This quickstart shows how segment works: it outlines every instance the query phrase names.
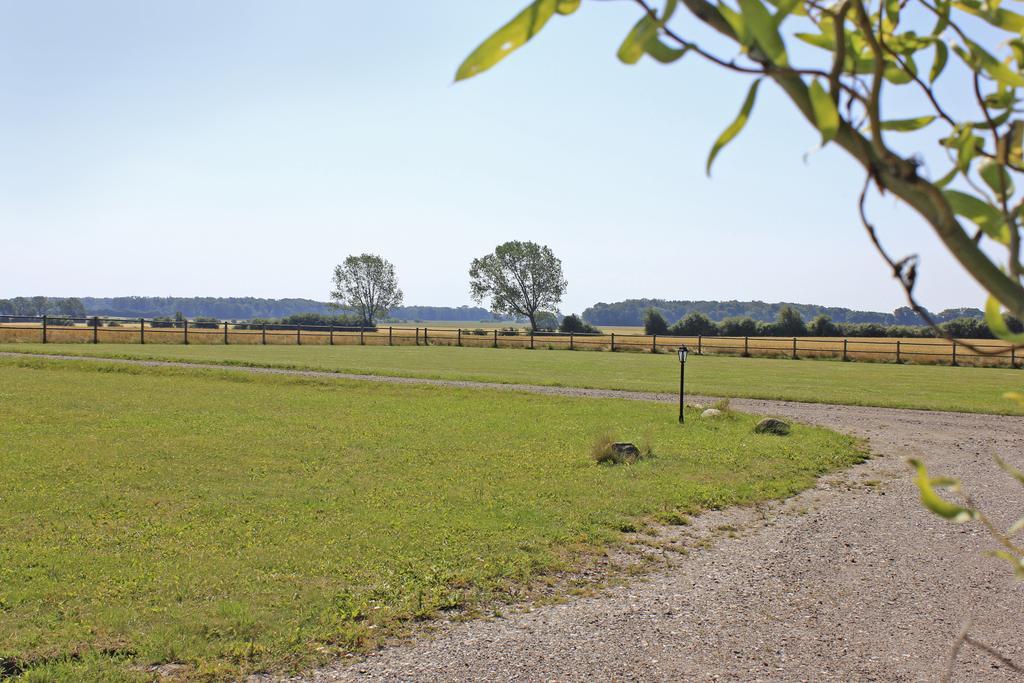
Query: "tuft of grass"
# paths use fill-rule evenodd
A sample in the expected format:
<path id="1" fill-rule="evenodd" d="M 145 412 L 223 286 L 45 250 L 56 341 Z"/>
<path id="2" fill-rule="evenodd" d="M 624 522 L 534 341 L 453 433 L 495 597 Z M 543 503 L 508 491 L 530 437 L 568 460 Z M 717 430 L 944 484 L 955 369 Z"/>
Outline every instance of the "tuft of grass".
<path id="1" fill-rule="evenodd" d="M 602 431 L 594 440 L 591 446 L 590 453 L 592 459 L 599 464 L 617 464 L 621 462 L 621 455 L 611 446 L 615 441 L 614 435 L 606 431 Z"/>
<path id="2" fill-rule="evenodd" d="M 713 403 L 710 407 L 718 410 L 725 414 L 731 413 L 730 400 L 729 398 L 721 398 Z"/>
<path id="3" fill-rule="evenodd" d="M 678 426 L 673 406 L 504 392 L 254 375 L 222 370 L 136 367 L 27 359 L 0 359 L 0 469 L 4 474 L 0 527 L 0 661 L 17 661 L 28 680 L 132 680 L 152 666 L 170 667 L 182 679 L 238 679 L 253 671 L 287 672 L 367 648 L 421 620 L 455 609 L 482 609 L 521 599 L 538 580 L 587 561 L 641 520 L 665 510 L 698 510 L 789 496 L 811 485 L 816 476 L 864 457 L 854 439 L 798 424 L 787 442 L 749 439 L 752 416 Z M 592 467 L 586 452 L 599 428 L 619 433 L 647 430 L 658 444 L 658 457 L 627 468 Z"/>

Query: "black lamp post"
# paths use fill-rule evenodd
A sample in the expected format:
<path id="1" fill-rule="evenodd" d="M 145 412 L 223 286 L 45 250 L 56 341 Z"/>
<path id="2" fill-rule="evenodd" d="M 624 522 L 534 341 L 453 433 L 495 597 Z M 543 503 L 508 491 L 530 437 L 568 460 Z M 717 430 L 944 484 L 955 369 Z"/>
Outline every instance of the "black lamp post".
<path id="1" fill-rule="evenodd" d="M 685 366 L 688 354 L 688 348 L 685 346 L 680 346 L 677 351 L 678 357 L 680 364 L 680 380 L 679 403 L 679 422 L 684 424 L 684 404 L 685 382 Z"/>

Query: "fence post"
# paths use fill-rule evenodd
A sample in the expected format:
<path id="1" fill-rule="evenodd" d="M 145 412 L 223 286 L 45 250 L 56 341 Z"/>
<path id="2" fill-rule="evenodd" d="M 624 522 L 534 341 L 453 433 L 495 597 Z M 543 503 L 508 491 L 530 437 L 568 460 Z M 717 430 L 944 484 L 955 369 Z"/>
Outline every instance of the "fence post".
<path id="1" fill-rule="evenodd" d="M 360 330 L 360 345 L 365 345 L 364 338 L 364 329 L 361 325 Z"/>
<path id="2" fill-rule="evenodd" d="M 843 341 L 843 345 L 842 360 L 845 362 L 849 361 L 848 352 L 848 339 L 844 337 Z"/>
<path id="3" fill-rule="evenodd" d="M 534 348 L 534 331 L 535 330 L 531 329 L 530 336 L 530 349 L 533 350 Z"/>
<path id="4" fill-rule="evenodd" d="M 1016 344 L 1011 345 L 1011 368 L 1016 368 Z"/>
<path id="5" fill-rule="evenodd" d="M 493 344 L 494 348 L 498 348 L 498 332 L 496 328 L 493 332 Z"/>
<path id="6" fill-rule="evenodd" d="M 419 329 L 417 326 L 415 329 L 415 343 L 418 347 L 419 345 Z"/>
<path id="7" fill-rule="evenodd" d="M 262 338 L 262 345 L 266 345 L 267 341 L 266 334 L 266 323 L 263 323 L 262 326 L 261 334 Z"/>
<path id="8" fill-rule="evenodd" d="M 139 318 L 140 328 L 140 344 L 145 344 L 145 337 L 144 318 Z"/>
<path id="9" fill-rule="evenodd" d="M 389 346 L 393 345 L 392 337 L 392 333 L 393 329 L 392 326 L 389 326 L 388 341 Z"/>
<path id="10" fill-rule="evenodd" d="M 223 326 L 223 340 L 225 345 L 229 344 L 228 339 L 228 325 L 227 321 L 224 321 Z"/>
<path id="11" fill-rule="evenodd" d="M 42 343 L 48 343 L 47 334 L 47 316 L 43 314 L 42 319 Z"/>
<path id="12" fill-rule="evenodd" d="M 698 335 L 698 346 L 697 355 L 702 355 L 702 335 Z"/>
<path id="13" fill-rule="evenodd" d="M 900 340 L 896 340 L 896 363 L 899 364 L 901 363 L 901 344 Z"/>
<path id="14" fill-rule="evenodd" d="M 797 338 L 793 336 L 792 341 L 792 359 L 796 360 L 797 358 Z"/>
<path id="15" fill-rule="evenodd" d="M 956 340 L 953 340 L 952 345 L 952 359 L 951 366 L 958 366 L 957 359 L 957 345 Z"/>
<path id="16" fill-rule="evenodd" d="M 571 331 L 569 334 L 569 350 L 572 351 L 574 347 L 573 344 L 573 336 Z"/>
<path id="17" fill-rule="evenodd" d="M 423 333 L 424 346 L 428 346 L 429 345 L 428 336 L 428 328 L 424 326 L 424 335 Z"/>
<path id="18" fill-rule="evenodd" d="M 611 334 L 611 349 L 610 347 L 611 352 L 615 352 L 615 334 L 613 331 Z"/>
<path id="19" fill-rule="evenodd" d="M 745 335 L 744 340 L 744 349 L 743 356 L 748 358 L 749 354 L 749 337 Z"/>
<path id="20" fill-rule="evenodd" d="M 184 345 L 188 345 L 189 344 L 188 337 L 188 322 L 187 318 L 183 320 L 184 330 Z"/>
<path id="21" fill-rule="evenodd" d="M 457 333 L 457 344 L 460 348 L 462 345 L 461 337 L 462 335 L 461 328 L 458 328 Z"/>
<path id="22" fill-rule="evenodd" d="M 93 323 L 93 343 L 96 344 L 98 343 L 98 331 L 99 323 L 98 316 L 94 316 Z"/>
<path id="23" fill-rule="evenodd" d="M 329 329 L 329 345 L 332 346 L 334 345 L 334 326 L 330 324 Z"/>
<path id="24" fill-rule="evenodd" d="M 656 353 L 657 347 L 657 335 L 655 334 L 653 335 L 652 336 L 652 344 L 651 351 L 652 353 Z"/>
<path id="25" fill-rule="evenodd" d="M 297 345 L 301 345 L 301 325 L 296 325 L 297 339 Z"/>

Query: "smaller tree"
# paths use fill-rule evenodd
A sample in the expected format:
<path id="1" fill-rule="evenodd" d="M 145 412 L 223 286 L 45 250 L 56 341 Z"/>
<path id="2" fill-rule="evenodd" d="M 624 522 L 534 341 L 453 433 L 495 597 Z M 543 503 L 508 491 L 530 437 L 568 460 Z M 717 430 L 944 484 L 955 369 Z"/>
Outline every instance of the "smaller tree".
<path id="1" fill-rule="evenodd" d="M 718 325 L 721 336 L 734 337 L 755 336 L 758 332 L 758 323 L 753 318 L 747 317 L 732 316 L 724 319 Z"/>
<path id="2" fill-rule="evenodd" d="M 664 335 L 668 333 L 669 326 L 666 320 L 660 311 L 653 307 L 649 307 L 644 312 L 643 322 L 644 326 L 645 334 L 650 335 Z"/>
<path id="3" fill-rule="evenodd" d="M 510 241 L 496 247 L 494 252 L 473 260 L 469 271 L 471 295 L 477 304 L 489 298 L 493 313 L 526 317 L 534 330 L 538 329 L 538 311 L 556 309 L 567 287 L 567 283 L 563 276 L 561 263 L 549 247 L 530 242 Z"/>
<path id="4" fill-rule="evenodd" d="M 373 326 L 378 317 L 387 315 L 392 308 L 402 305 L 403 293 L 399 287 L 394 265 L 377 255 L 365 254 L 348 256 L 342 264 L 336 266 L 334 272 L 334 289 L 331 293 L 332 300 L 337 306 L 353 309 L 360 317 L 363 324 Z"/>
<path id="5" fill-rule="evenodd" d="M 555 313 L 548 311 L 539 311 L 536 316 L 536 329 L 540 331 L 555 331 L 559 326 L 558 317 Z"/>
<path id="6" fill-rule="evenodd" d="M 809 333 L 813 336 L 820 337 L 827 337 L 838 336 L 840 333 L 839 327 L 831 320 L 830 316 L 824 314 L 820 314 L 813 319 L 808 329 Z"/>
<path id="7" fill-rule="evenodd" d="M 560 332 L 568 334 L 596 333 L 601 332 L 597 328 L 587 323 L 574 313 L 563 318 L 559 328 Z"/>
<path id="8" fill-rule="evenodd" d="M 786 305 L 779 310 L 774 327 L 775 334 L 779 336 L 806 336 L 808 332 L 807 327 L 800 314 L 793 306 Z"/>
<path id="9" fill-rule="evenodd" d="M 700 335 L 707 336 L 715 335 L 718 331 L 714 322 L 706 315 L 698 311 L 692 311 L 682 319 L 673 325 L 670 329 L 671 334 L 683 336 L 696 336 Z"/>

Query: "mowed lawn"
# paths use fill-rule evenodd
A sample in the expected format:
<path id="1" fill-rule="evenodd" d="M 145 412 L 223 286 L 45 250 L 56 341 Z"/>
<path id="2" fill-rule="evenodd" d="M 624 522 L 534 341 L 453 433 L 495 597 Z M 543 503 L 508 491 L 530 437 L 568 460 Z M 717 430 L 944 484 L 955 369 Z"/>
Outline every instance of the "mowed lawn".
<path id="1" fill-rule="evenodd" d="M 519 598 L 527 588 L 627 537 L 632 525 L 716 507 L 787 496 L 812 484 L 817 475 L 858 461 L 863 455 L 853 439 L 821 429 L 797 426 L 788 438 L 752 434 L 755 417 L 737 414 L 678 425 L 673 406 L 608 399 L 586 399 L 488 391 L 254 375 L 227 370 L 171 369 L 28 359 L 0 359 L 0 648 L 0 678 L 25 672 L 28 680 L 118 680 L 150 677 L 145 666 L 181 663 L 175 673 L 198 679 L 242 676 L 245 672 L 293 670 L 374 645 L 418 620 L 455 607 L 471 609 Z M 602 466 L 589 459 L 590 445 L 601 432 L 652 444 L 655 456 L 634 465 Z"/>
<path id="2" fill-rule="evenodd" d="M 679 369 L 675 354 L 653 354 L 542 350 L 441 347 L 317 346 L 285 346 L 14 344 L 0 346 L 0 351 L 23 351 L 284 367 L 402 376 L 668 392 L 678 392 Z M 1001 397 L 1005 392 L 1024 389 L 1024 371 L 1012 369 L 981 368 L 810 360 L 793 360 L 691 355 L 687 367 L 687 391 L 715 396 L 740 397 L 1003 414 L 1024 414 L 1024 407 Z"/>

